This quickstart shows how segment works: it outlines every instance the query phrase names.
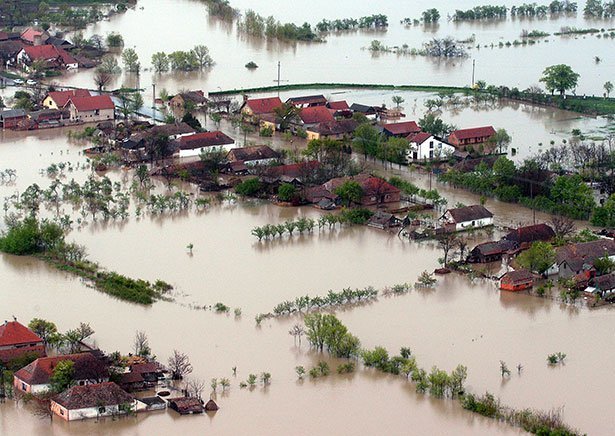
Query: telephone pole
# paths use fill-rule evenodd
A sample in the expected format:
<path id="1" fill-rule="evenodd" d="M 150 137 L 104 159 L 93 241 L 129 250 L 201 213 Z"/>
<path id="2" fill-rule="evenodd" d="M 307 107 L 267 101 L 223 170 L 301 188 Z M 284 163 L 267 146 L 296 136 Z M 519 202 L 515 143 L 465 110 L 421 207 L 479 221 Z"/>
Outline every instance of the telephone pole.
<path id="1" fill-rule="evenodd" d="M 475 59 L 473 59 L 472 74 L 472 81 L 471 85 L 473 89 L 475 82 Z"/>

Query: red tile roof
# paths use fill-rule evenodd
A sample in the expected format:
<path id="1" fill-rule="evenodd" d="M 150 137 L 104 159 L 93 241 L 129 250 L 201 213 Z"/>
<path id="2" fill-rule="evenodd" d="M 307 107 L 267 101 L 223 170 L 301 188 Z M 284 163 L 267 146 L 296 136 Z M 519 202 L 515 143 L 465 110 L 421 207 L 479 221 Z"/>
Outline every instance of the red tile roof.
<path id="1" fill-rule="evenodd" d="M 57 396 L 52 400 L 69 410 L 83 409 L 85 408 L 114 406 L 127 403 L 131 403 L 135 398 L 123 390 L 116 384 L 112 382 L 106 382 L 102 383 L 80 386 L 74 386 Z"/>
<path id="2" fill-rule="evenodd" d="M 279 97 L 270 97 L 272 98 L 248 99 L 245 104 L 252 110 L 252 112 L 256 115 L 268 113 L 273 113 L 275 108 L 282 106 L 282 102 Z"/>
<path id="3" fill-rule="evenodd" d="M 552 239 L 555 237 L 555 233 L 551 227 L 546 224 L 542 223 L 540 224 L 532 225 L 518 228 L 508 233 L 504 238 L 508 240 L 523 243 L 539 241 L 547 241 Z"/>
<path id="4" fill-rule="evenodd" d="M 87 97 L 91 96 L 90 92 L 85 89 L 74 89 L 76 90 L 57 91 L 49 92 L 48 95 L 55 102 L 58 107 L 63 107 L 67 103 L 70 98 L 75 97 Z"/>
<path id="5" fill-rule="evenodd" d="M 16 321 L 6 322 L 4 324 L 0 324 L 0 346 L 7 346 L 39 342 L 42 343 L 42 339 L 29 329 Z"/>
<path id="6" fill-rule="evenodd" d="M 15 377 L 30 385 L 48 384 L 55 368 L 59 362 L 69 360 L 74 362 L 74 380 L 97 379 L 109 378 L 107 366 L 90 353 L 80 353 L 75 354 L 39 358 L 15 373 Z"/>
<path id="7" fill-rule="evenodd" d="M 42 37 L 44 33 L 43 31 L 37 30 L 31 27 L 29 27 L 21 34 L 20 38 L 24 41 L 31 43 L 34 43 L 36 37 Z"/>
<path id="8" fill-rule="evenodd" d="M 424 132 L 418 132 L 420 133 L 412 134 L 408 135 L 406 139 L 407 139 L 412 143 L 418 144 L 420 145 L 432 136 L 430 133 Z"/>
<path id="9" fill-rule="evenodd" d="M 491 126 L 484 126 L 486 127 L 481 127 L 457 130 L 452 132 L 450 135 L 453 136 L 459 140 L 463 140 L 467 139 L 476 138 L 490 137 L 496 133 L 495 129 Z"/>
<path id="10" fill-rule="evenodd" d="M 415 121 L 409 121 L 407 122 L 395 123 L 385 124 L 382 126 L 384 130 L 388 132 L 393 135 L 402 135 L 406 136 L 412 133 L 417 133 L 421 131 L 420 127 L 419 127 Z"/>
<path id="11" fill-rule="evenodd" d="M 9 35 L 8 34 L 8 33 L 0 31 L 0 41 L 2 41 L 7 40 Z"/>
<path id="12" fill-rule="evenodd" d="M 323 186 L 331 192 L 333 192 L 346 181 L 354 181 L 360 184 L 363 190 L 363 196 L 369 196 L 377 194 L 397 193 L 401 191 L 396 187 L 390 184 L 383 179 L 367 174 L 361 174 L 351 177 L 341 177 L 332 179 L 324 184 Z"/>
<path id="13" fill-rule="evenodd" d="M 292 97 L 287 100 L 287 103 L 290 103 L 294 105 L 301 105 L 305 104 L 310 105 L 324 105 L 327 103 L 327 99 L 322 95 L 312 95 L 310 96 Z"/>
<path id="14" fill-rule="evenodd" d="M 45 61 L 61 60 L 63 64 L 74 64 L 78 62 L 69 54 L 64 50 L 55 46 L 51 45 L 41 45 L 39 46 L 27 46 L 23 48 L 25 52 L 31 60 L 47 60 Z"/>
<path id="15" fill-rule="evenodd" d="M 348 110 L 350 109 L 346 101 L 344 100 L 342 101 L 337 101 L 329 102 L 327 105 L 329 108 L 337 111 Z"/>
<path id="16" fill-rule="evenodd" d="M 198 133 L 180 138 L 180 149 L 187 150 L 205 147 L 225 145 L 234 144 L 234 140 L 230 137 L 220 131 L 210 132 Z"/>
<path id="17" fill-rule="evenodd" d="M 229 151 L 227 158 L 230 161 L 238 161 L 247 162 L 261 160 L 272 159 L 276 159 L 280 157 L 279 153 L 272 149 L 268 146 L 264 145 L 258 145 L 256 146 L 251 146 L 245 147 L 235 148 Z"/>
<path id="18" fill-rule="evenodd" d="M 66 104 L 72 103 L 78 111 L 89 111 L 109 109 L 114 109 L 115 106 L 111 98 L 107 95 L 95 95 L 97 96 L 77 97 L 71 97 Z"/>
<path id="19" fill-rule="evenodd" d="M 325 106 L 321 106 L 302 108 L 299 115 L 304 124 L 313 124 L 324 123 L 334 121 L 334 118 L 330 111 Z"/>
<path id="20" fill-rule="evenodd" d="M 311 173 L 320 167 L 320 163 L 317 161 L 308 161 L 297 163 L 270 167 L 266 169 L 265 174 L 268 177 L 280 177 L 284 176 L 292 178 L 300 179 Z"/>
<path id="21" fill-rule="evenodd" d="M 511 284 L 515 284 L 527 282 L 532 281 L 534 277 L 532 273 L 525 269 L 521 269 L 517 270 L 508 272 L 502 276 L 501 281 L 502 283 Z"/>

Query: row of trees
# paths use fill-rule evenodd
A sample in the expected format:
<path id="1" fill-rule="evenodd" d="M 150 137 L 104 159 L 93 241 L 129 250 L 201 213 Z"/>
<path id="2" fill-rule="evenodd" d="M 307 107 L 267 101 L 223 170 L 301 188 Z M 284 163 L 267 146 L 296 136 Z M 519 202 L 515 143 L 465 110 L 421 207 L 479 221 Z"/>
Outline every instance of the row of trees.
<path id="1" fill-rule="evenodd" d="M 568 14 L 575 14 L 578 8 L 577 3 L 566 0 L 562 1 L 555 0 L 547 5 L 538 5 L 535 3 L 526 3 L 516 6 L 512 6 L 510 9 L 511 16 L 516 17 L 545 17 L 549 15 L 558 15 L 563 13 Z"/>
<path id="2" fill-rule="evenodd" d="M 583 12 L 586 17 L 595 18 L 609 18 L 615 16 L 615 1 L 611 0 L 603 0 L 605 1 L 597 0 L 587 0 Z"/>
<path id="3" fill-rule="evenodd" d="M 465 21 L 489 19 L 504 18 L 507 16 L 507 6 L 483 5 L 485 6 L 477 6 L 471 9 L 465 10 L 456 10 L 452 17 L 453 21 Z"/>
<path id="4" fill-rule="evenodd" d="M 374 28 L 376 29 L 388 27 L 388 16 L 381 14 L 373 14 L 375 15 L 361 17 L 358 19 L 350 18 L 330 20 L 323 19 L 316 25 L 316 29 L 318 32 L 325 33 L 335 31 L 342 31 L 358 29 L 370 29 Z"/>
<path id="5" fill-rule="evenodd" d="M 157 52 L 152 55 L 151 61 L 153 69 L 157 73 L 162 73 L 170 71 L 192 71 L 210 67 L 215 64 L 210 54 L 207 46 L 203 45 L 198 45 L 188 51 L 177 51 L 167 54 L 163 52 Z"/>
<path id="6" fill-rule="evenodd" d="M 295 41 L 314 41 L 318 40 L 318 36 L 313 30 L 309 22 L 299 26 L 293 23 L 281 23 L 272 16 L 266 18 L 257 13 L 249 8 L 243 15 L 238 22 L 238 30 L 252 36 L 262 38 L 264 37 Z"/>

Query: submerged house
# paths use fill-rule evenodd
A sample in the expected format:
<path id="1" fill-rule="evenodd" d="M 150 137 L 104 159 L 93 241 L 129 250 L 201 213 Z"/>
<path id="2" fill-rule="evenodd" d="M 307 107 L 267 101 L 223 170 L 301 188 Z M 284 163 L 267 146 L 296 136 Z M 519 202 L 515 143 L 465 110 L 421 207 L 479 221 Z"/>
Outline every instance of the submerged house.
<path id="1" fill-rule="evenodd" d="M 493 225 L 493 214 L 482 205 L 473 205 L 459 208 L 449 209 L 444 213 L 440 219 L 441 225 L 448 231 L 461 231 L 474 228 L 480 228 Z"/>
<path id="2" fill-rule="evenodd" d="M 492 241 L 479 244 L 471 250 L 467 260 L 470 263 L 487 263 L 501 260 L 505 254 L 516 249 L 517 247 L 517 243 L 512 241 L 501 240 L 499 241 Z"/>
<path id="3" fill-rule="evenodd" d="M 280 107 L 283 104 L 279 97 L 272 97 L 266 98 L 247 99 L 243 104 L 241 108 L 241 113 L 251 119 L 253 123 L 258 123 L 261 118 L 266 115 L 273 115 L 276 108 Z"/>
<path id="4" fill-rule="evenodd" d="M 517 243 L 520 249 L 526 249 L 533 243 L 539 241 L 552 241 L 555 237 L 555 233 L 553 229 L 545 223 L 537 224 L 518 228 L 505 235 L 503 239 Z"/>
<path id="5" fill-rule="evenodd" d="M 230 151 L 235 142 L 232 138 L 220 131 L 210 132 L 196 133 L 192 135 L 183 136 L 179 140 L 179 158 L 199 156 L 202 152 L 211 151 Z"/>
<path id="6" fill-rule="evenodd" d="M 396 137 L 405 138 L 410 135 L 414 135 L 420 133 L 421 129 L 415 121 L 407 121 L 409 122 L 391 123 L 382 125 L 383 133 L 388 137 Z"/>
<path id="7" fill-rule="evenodd" d="M 176 398 L 172 398 L 168 400 L 168 407 L 176 411 L 181 415 L 192 414 L 199 414 L 204 412 L 205 408 L 202 400 L 194 397 L 180 397 Z"/>
<path id="8" fill-rule="evenodd" d="M 6 110 L 0 110 L 0 126 L 4 129 L 14 129 L 18 127 L 19 123 L 26 119 L 27 117 L 25 110 L 21 109 L 8 109 Z"/>
<path id="9" fill-rule="evenodd" d="M 177 94 L 169 100 L 168 105 L 172 108 L 178 110 L 184 110 L 187 106 L 192 106 L 195 108 L 200 108 L 205 106 L 208 102 L 208 100 L 205 96 L 203 90 L 197 90 L 195 91 L 189 91 Z"/>
<path id="10" fill-rule="evenodd" d="M 322 186 L 331 193 L 335 193 L 336 189 L 344 183 L 348 181 L 355 181 L 361 186 L 363 195 L 359 204 L 366 206 L 387 203 L 399 202 L 401 198 L 401 191 L 396 187 L 390 184 L 383 179 L 367 174 L 361 174 L 351 177 L 343 177 L 331 179 Z"/>
<path id="11" fill-rule="evenodd" d="M 70 114 L 71 121 L 80 122 L 98 122 L 115 119 L 115 105 L 112 99 L 107 95 L 97 95 L 95 96 L 71 97 L 63 107 L 68 108 Z"/>
<path id="12" fill-rule="evenodd" d="M 451 132 L 448 138 L 449 143 L 459 147 L 464 147 L 468 145 L 481 144 L 488 142 L 496 133 L 495 129 L 491 126 L 486 126 L 484 127 L 462 129 Z"/>
<path id="13" fill-rule="evenodd" d="M 52 91 L 47 94 L 43 100 L 42 103 L 43 106 L 50 109 L 59 109 L 63 108 L 70 99 L 76 97 L 90 97 L 91 95 L 90 91 L 86 89 L 73 89 L 75 90 L 57 91 Z"/>
<path id="14" fill-rule="evenodd" d="M 598 258 L 607 257 L 615 262 L 615 241 L 607 239 L 599 239 L 597 240 L 583 243 L 571 244 L 558 248 L 556 252 L 556 262 L 547 270 L 546 275 L 552 275 L 556 274 L 560 277 L 568 278 L 582 274 L 587 278 L 593 275 L 593 264 Z"/>
<path id="15" fill-rule="evenodd" d="M 135 410 L 137 401 L 134 397 L 123 390 L 116 384 L 112 382 L 106 382 L 102 383 L 80 386 L 74 386 L 54 397 L 51 401 L 51 411 L 58 416 L 68 421 L 78 420 L 108 416 L 113 416 L 128 413 Z"/>
<path id="16" fill-rule="evenodd" d="M 0 363 L 6 363 L 30 353 L 40 356 L 45 356 L 45 348 L 43 340 L 31 330 L 15 320 L 10 322 L 6 321 L 0 325 Z"/>
<path id="17" fill-rule="evenodd" d="M 398 227 L 401 225 L 402 221 L 393 214 L 381 211 L 377 211 L 368 221 L 366 226 L 376 228 L 383 230 L 388 229 L 392 227 Z"/>
<path id="18" fill-rule="evenodd" d="M 242 162 L 247 166 L 269 165 L 275 163 L 281 155 L 266 145 L 258 145 L 256 146 L 251 146 L 231 149 L 227 155 L 227 160 L 230 162 Z"/>
<path id="19" fill-rule="evenodd" d="M 534 287 L 533 286 L 534 280 L 534 276 L 530 271 L 523 269 L 508 272 L 501 277 L 500 282 L 500 289 L 510 291 L 520 291 Z"/>
<path id="20" fill-rule="evenodd" d="M 344 119 L 340 120 L 335 120 L 322 123 L 307 128 L 306 131 L 308 140 L 317 139 L 332 139 L 336 140 L 347 139 L 351 137 L 358 126 L 357 122 L 351 119 Z"/>
<path id="21" fill-rule="evenodd" d="M 613 273 L 594 278 L 590 280 L 589 285 L 585 290 L 585 292 L 597 294 L 602 298 L 612 299 L 615 295 L 615 273 Z"/>
<path id="22" fill-rule="evenodd" d="M 289 98 L 286 103 L 302 109 L 307 107 L 324 106 L 327 104 L 327 99 L 322 95 L 310 95 L 312 96 L 293 97 Z"/>
<path id="23" fill-rule="evenodd" d="M 73 380 L 75 384 L 81 386 L 105 382 L 109 380 L 109 374 L 108 367 L 104 362 L 88 352 L 50 357 L 40 357 L 15 373 L 13 382 L 14 390 L 34 394 L 49 390 L 54 370 L 61 361 L 72 361 L 74 364 Z"/>

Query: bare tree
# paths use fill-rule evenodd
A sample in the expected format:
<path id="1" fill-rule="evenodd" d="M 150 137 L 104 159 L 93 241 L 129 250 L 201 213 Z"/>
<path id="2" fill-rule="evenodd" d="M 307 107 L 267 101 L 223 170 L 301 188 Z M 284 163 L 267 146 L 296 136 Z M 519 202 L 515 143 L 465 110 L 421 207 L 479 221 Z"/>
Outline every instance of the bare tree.
<path id="1" fill-rule="evenodd" d="M 112 79 L 112 75 L 105 71 L 103 71 L 97 70 L 93 80 L 99 92 L 103 92 L 101 91 L 110 83 Z"/>
<path id="2" fill-rule="evenodd" d="M 447 267 L 450 253 L 457 245 L 457 240 L 458 240 L 457 236 L 453 233 L 447 233 L 438 239 L 438 246 L 442 249 L 443 253 L 442 263 L 445 269 Z"/>
<path id="3" fill-rule="evenodd" d="M 301 325 L 297 324 L 295 324 L 289 332 L 290 335 L 293 336 L 296 345 L 297 340 L 297 338 L 300 346 L 301 344 L 301 338 L 305 333 L 305 331 Z"/>
<path id="4" fill-rule="evenodd" d="M 145 357 L 149 356 L 151 354 L 151 350 L 149 345 L 149 341 L 146 333 L 142 331 L 136 331 L 135 336 L 133 342 L 133 348 L 135 355 Z"/>
<path id="5" fill-rule="evenodd" d="M 53 419 L 53 412 L 51 408 L 51 402 L 50 395 L 43 395 L 39 396 L 32 396 L 32 405 L 31 410 L 33 415 L 38 417 L 42 419 L 46 419 L 48 418 L 51 422 Z"/>
<path id="6" fill-rule="evenodd" d="M 575 231 L 575 225 L 573 220 L 567 217 L 558 215 L 553 215 L 550 222 L 557 238 L 564 238 Z"/>
<path id="7" fill-rule="evenodd" d="M 467 250 L 468 244 L 468 240 L 465 238 L 461 237 L 456 240 L 456 246 L 459 250 L 460 260 L 463 262 L 465 259 L 465 254 Z"/>
<path id="8" fill-rule="evenodd" d="M 185 387 L 190 396 L 200 399 L 202 399 L 202 394 L 206 387 L 206 383 L 204 380 L 197 378 L 191 378 L 185 382 Z"/>
<path id="9" fill-rule="evenodd" d="M 191 364 L 187 355 L 177 350 L 173 350 L 173 354 L 168 360 L 168 366 L 174 380 L 180 380 L 193 371 L 193 368 Z"/>

